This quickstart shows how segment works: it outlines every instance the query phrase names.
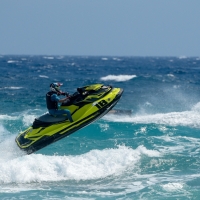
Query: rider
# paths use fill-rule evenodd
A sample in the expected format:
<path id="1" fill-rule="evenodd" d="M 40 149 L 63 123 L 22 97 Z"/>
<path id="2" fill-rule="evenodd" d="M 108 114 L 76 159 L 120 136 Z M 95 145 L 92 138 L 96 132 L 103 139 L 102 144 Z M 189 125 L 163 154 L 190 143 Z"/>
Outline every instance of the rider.
<path id="1" fill-rule="evenodd" d="M 58 103 L 61 103 L 66 101 L 69 100 L 69 94 L 67 93 L 63 93 L 60 89 L 61 83 L 51 83 L 50 86 L 50 90 L 46 95 L 46 102 L 48 110 L 50 115 L 52 115 L 56 117 L 58 115 L 67 115 L 68 118 L 70 122 L 74 122 L 73 121 L 70 111 L 67 109 L 59 109 L 59 107 Z M 61 95 L 66 95 L 67 97 L 61 99 L 59 96 Z"/>

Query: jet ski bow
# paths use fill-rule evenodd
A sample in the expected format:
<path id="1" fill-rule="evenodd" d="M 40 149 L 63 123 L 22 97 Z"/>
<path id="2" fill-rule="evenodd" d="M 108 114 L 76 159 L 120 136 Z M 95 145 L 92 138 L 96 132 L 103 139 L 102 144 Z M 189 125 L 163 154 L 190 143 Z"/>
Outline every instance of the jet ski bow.
<path id="1" fill-rule="evenodd" d="M 76 92 L 70 97 L 70 101 L 62 104 L 59 109 L 66 109 L 70 110 L 73 119 L 72 123 L 68 120 L 66 116 L 54 117 L 47 113 L 35 119 L 32 125 L 24 131 L 17 136 L 15 140 L 20 149 L 24 151 L 28 154 L 30 154 L 73 133 L 86 126 L 98 119 L 102 117 L 112 109 L 117 103 L 120 99 L 124 90 L 120 88 L 114 88 L 111 86 L 106 86 L 102 84 L 93 84 L 81 88 L 77 88 L 77 92 Z"/>

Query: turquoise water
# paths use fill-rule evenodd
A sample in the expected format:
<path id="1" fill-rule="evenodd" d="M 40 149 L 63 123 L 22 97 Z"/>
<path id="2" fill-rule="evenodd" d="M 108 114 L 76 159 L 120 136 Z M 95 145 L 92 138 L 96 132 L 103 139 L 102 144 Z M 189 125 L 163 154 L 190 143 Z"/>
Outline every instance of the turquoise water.
<path id="1" fill-rule="evenodd" d="M 58 56 L 10 56 L 0 55 L 0 62 L 1 75 L 0 84 L 0 96 L 1 100 L 0 121 L 0 199 L 7 199 L 147 199 L 200 199 L 200 193 L 200 78 L 200 58 L 150 57 L 80 57 Z M 30 155 L 26 155 L 15 145 L 15 138 L 19 132 L 30 126 L 35 118 L 46 112 L 45 95 L 49 88 L 49 84 L 56 81 L 64 83 L 63 90 L 71 93 L 75 92 L 77 87 L 95 83 L 101 83 L 124 89 L 124 94 L 114 109 L 131 110 L 131 115 L 126 114 L 120 115 L 108 114 L 101 119 L 69 136 Z"/>

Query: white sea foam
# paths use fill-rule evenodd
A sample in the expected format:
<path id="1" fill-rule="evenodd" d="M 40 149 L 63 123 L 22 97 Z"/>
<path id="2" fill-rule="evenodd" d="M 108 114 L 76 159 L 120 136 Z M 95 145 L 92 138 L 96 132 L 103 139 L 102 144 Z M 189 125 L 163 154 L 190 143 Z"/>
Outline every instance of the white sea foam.
<path id="1" fill-rule="evenodd" d="M 0 167 L 4 166 L 3 165 L 3 163 L 9 162 L 9 161 L 19 157 L 23 155 L 25 155 L 25 153 L 19 149 L 19 148 L 15 142 L 15 139 L 16 135 L 11 135 L 11 133 L 7 132 L 8 133 L 4 132 L 3 135 L 1 135 L 0 150 Z M 2 132 L 0 133 L 1 134 L 2 134 Z M 1 174 L 0 176 L 1 178 Z"/>
<path id="2" fill-rule="evenodd" d="M 48 76 L 44 75 L 39 75 L 40 78 L 50 78 Z"/>
<path id="3" fill-rule="evenodd" d="M 127 81 L 137 77 L 136 75 L 107 75 L 109 76 L 101 77 L 101 80 L 106 81 L 110 80 L 120 82 Z"/>
<path id="4" fill-rule="evenodd" d="M 4 89 L 8 89 L 15 90 L 22 89 L 23 87 L 9 86 L 11 87 L 4 87 Z"/>
<path id="5" fill-rule="evenodd" d="M 122 116 L 124 117 L 113 115 L 108 115 L 104 116 L 104 119 L 111 121 L 118 122 L 137 123 L 144 124 L 149 124 L 153 123 L 156 124 L 160 124 L 174 126 L 181 126 L 200 127 L 200 103 L 197 103 L 190 111 L 176 112 L 165 113 L 147 114 L 137 114 L 130 116 Z"/>
<path id="6" fill-rule="evenodd" d="M 117 58 L 113 58 L 113 60 L 117 61 L 121 61 L 123 59 Z"/>
<path id="7" fill-rule="evenodd" d="M 65 57 L 63 56 L 60 56 L 56 57 L 56 59 L 63 59 Z"/>
<path id="8" fill-rule="evenodd" d="M 15 142 L 15 135 L 11 134 L 10 132 L 6 130 L 2 124 L 0 124 L 0 168 L 2 165 L 2 163 L 17 157 L 24 154 L 20 151 Z"/>
<path id="9" fill-rule="evenodd" d="M 52 56 L 46 56 L 42 58 L 47 59 L 51 59 L 51 60 L 55 58 Z"/>
<path id="10" fill-rule="evenodd" d="M 186 136 L 174 136 L 165 135 L 161 136 L 156 136 L 152 137 L 157 139 L 155 140 L 162 140 L 161 143 L 163 144 L 163 140 L 165 145 L 158 145 L 154 144 L 155 149 L 159 149 L 159 152 L 163 155 L 168 154 L 172 155 L 171 154 L 175 155 L 176 154 L 189 154 L 190 156 L 197 157 L 195 156 L 199 157 L 200 149 L 199 150 L 200 143 L 200 139 Z M 170 143 L 170 145 L 166 145 L 166 144 Z"/>
<path id="11" fill-rule="evenodd" d="M 165 190 L 169 191 L 173 191 L 182 190 L 184 186 L 183 183 L 168 183 L 163 185 L 162 184 L 162 188 Z"/>
<path id="12" fill-rule="evenodd" d="M 172 74 L 167 74 L 168 77 L 174 78 L 175 76 Z"/>
<path id="13" fill-rule="evenodd" d="M 21 118 L 24 126 L 26 126 L 26 127 L 31 125 L 35 119 L 36 118 L 41 115 L 45 114 L 46 112 L 45 113 L 42 111 L 38 109 L 34 109 L 36 110 L 28 110 L 26 111 L 21 113 L 18 117 L 19 118 Z"/>
<path id="14" fill-rule="evenodd" d="M 182 55 L 184 56 L 179 56 L 179 59 L 187 59 L 187 56 L 186 56 Z"/>
<path id="15" fill-rule="evenodd" d="M 26 126 L 29 126 L 33 123 L 34 119 L 38 116 L 35 115 L 24 115 L 22 120 L 25 127 Z"/>
<path id="16" fill-rule="evenodd" d="M 107 131 L 109 127 L 109 124 L 105 123 L 100 123 L 99 125 L 101 129 L 102 132 Z"/>
<path id="17" fill-rule="evenodd" d="M 105 61 L 109 59 L 105 57 L 104 58 L 100 58 Z"/>
<path id="18" fill-rule="evenodd" d="M 8 131 L 4 128 L 2 124 L 0 124 L 0 142 L 3 141 L 3 137 L 8 135 Z"/>
<path id="19" fill-rule="evenodd" d="M 0 183 L 25 183 L 47 181 L 75 180 L 88 180 L 95 179 L 104 178 L 111 175 L 116 175 L 120 174 L 125 170 L 131 166 L 132 167 L 138 163 L 142 155 L 151 156 L 158 156 L 159 154 L 157 151 L 149 150 L 142 146 L 140 146 L 135 150 L 124 146 L 120 146 L 116 149 L 93 150 L 87 153 L 81 155 L 73 156 L 47 156 L 39 154 L 35 154 L 22 156 L 12 159 L 5 159 L 1 157 L 0 178 Z M 2 157 L 2 148 L 0 154 Z"/>
<path id="20" fill-rule="evenodd" d="M 36 118 L 41 115 L 46 113 L 45 111 L 45 113 L 38 109 L 34 109 L 36 110 L 28 110 L 21 113 L 16 113 L 16 114 L 11 116 L 6 114 L 4 115 L 0 115 L 0 122 L 9 121 L 12 121 L 19 120 L 23 122 L 24 127 L 27 127 L 31 125 L 35 119 Z M 7 123 L 9 122 L 5 122 Z"/>
<path id="21" fill-rule="evenodd" d="M 15 120 L 19 118 L 16 116 L 2 115 L 0 115 L 0 120 Z"/>
<path id="22" fill-rule="evenodd" d="M 11 60 L 7 61 L 7 63 L 15 63 L 19 62 L 14 60 Z"/>

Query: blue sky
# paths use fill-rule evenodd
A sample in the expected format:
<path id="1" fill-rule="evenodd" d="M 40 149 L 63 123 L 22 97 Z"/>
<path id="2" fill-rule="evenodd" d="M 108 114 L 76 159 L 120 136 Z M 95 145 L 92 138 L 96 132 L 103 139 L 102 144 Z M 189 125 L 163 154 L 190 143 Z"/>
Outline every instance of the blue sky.
<path id="1" fill-rule="evenodd" d="M 119 56 L 200 56 L 200 0 L 0 0 L 0 54 L 55 55 L 96 55 Z"/>

